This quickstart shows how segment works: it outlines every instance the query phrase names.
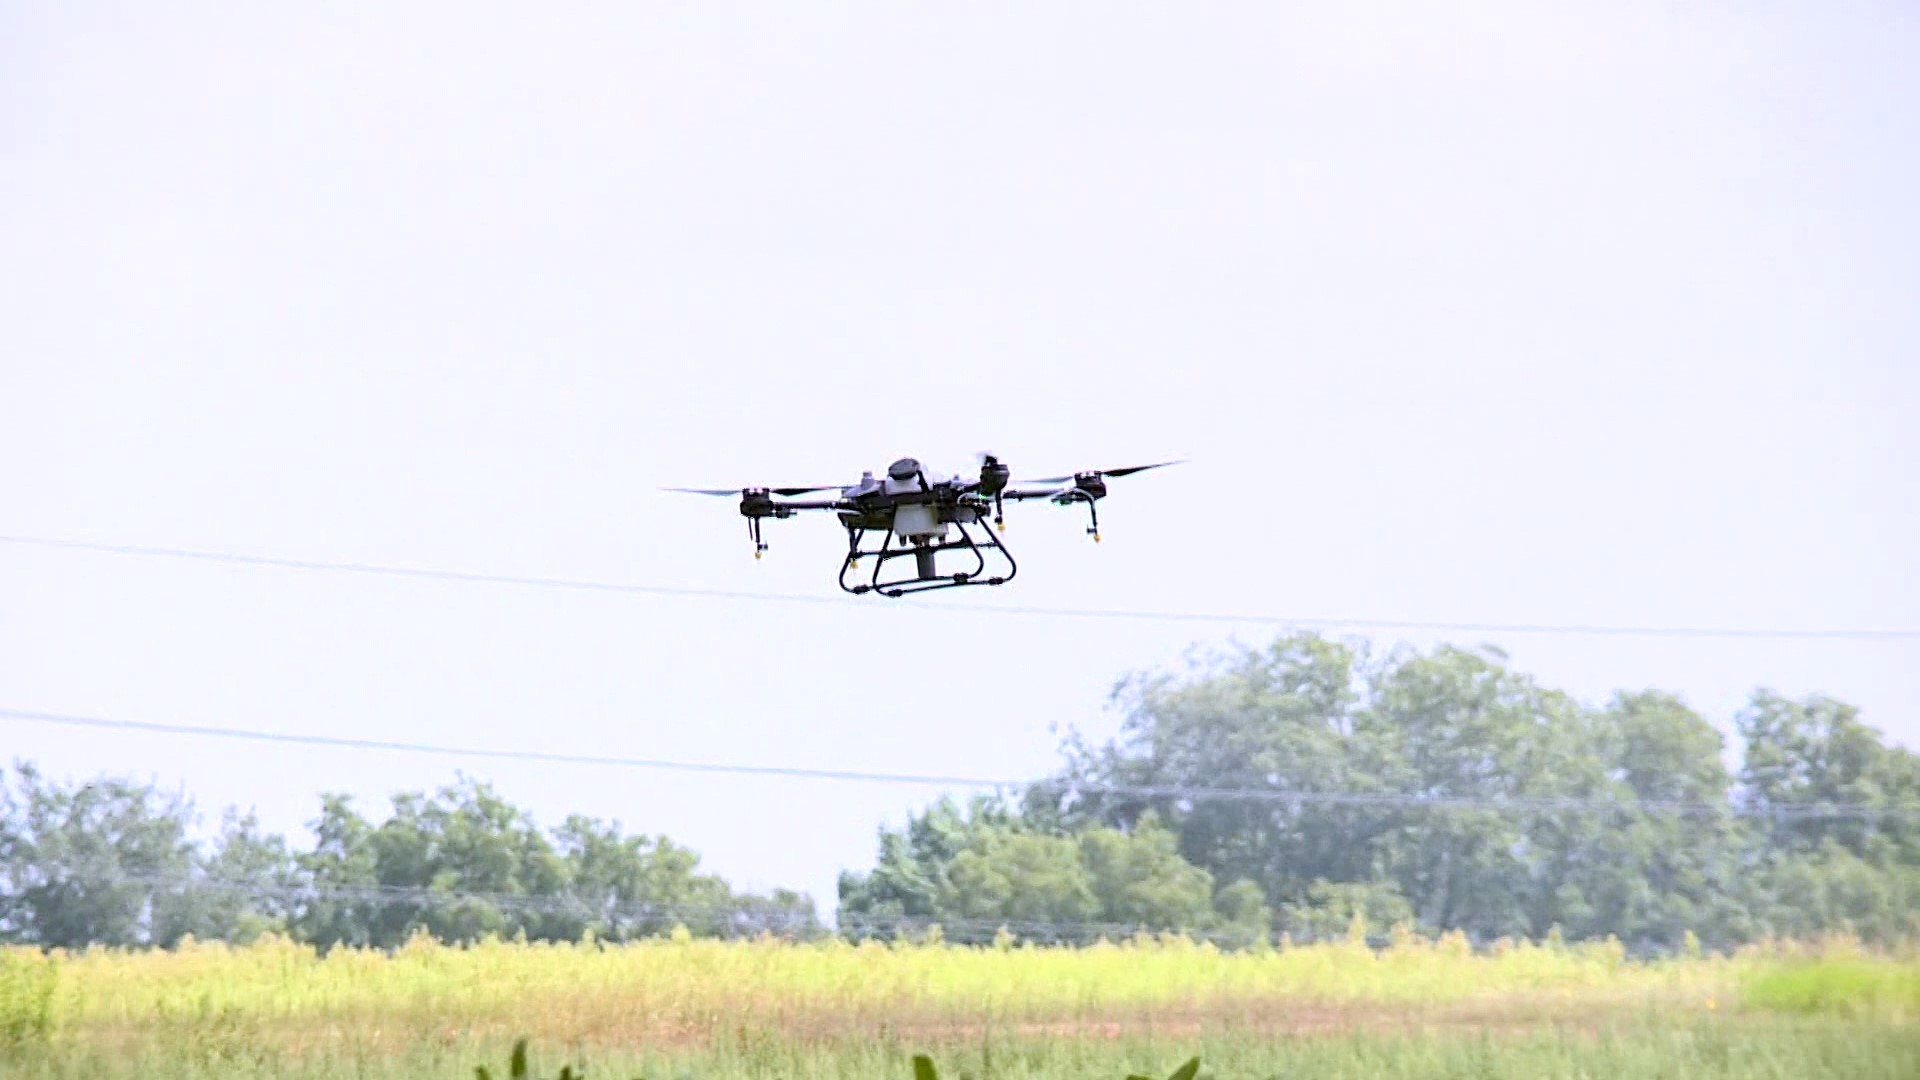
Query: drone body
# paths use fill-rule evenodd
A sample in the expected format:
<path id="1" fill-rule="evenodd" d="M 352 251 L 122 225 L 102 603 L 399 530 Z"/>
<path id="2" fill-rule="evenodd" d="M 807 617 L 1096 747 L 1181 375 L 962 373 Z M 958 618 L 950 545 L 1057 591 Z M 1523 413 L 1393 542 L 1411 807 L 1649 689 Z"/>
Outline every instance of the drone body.
<path id="1" fill-rule="evenodd" d="M 930 589 L 1003 584 L 1013 579 L 1018 568 L 996 531 L 1004 528 L 1004 501 L 1046 500 L 1064 506 L 1083 501 L 1090 512 L 1089 536 L 1100 539 L 1096 502 L 1107 495 L 1106 478 L 1123 476 L 1175 462 L 1030 480 L 1041 487 L 1012 487 L 1010 469 L 991 455 L 982 455 L 978 477 L 945 476 L 929 470 L 911 457 L 895 460 L 882 477 L 866 471 L 858 483 L 842 487 L 831 485 L 800 488 L 668 489 L 707 495 L 740 497 L 739 512 L 747 518 L 756 559 L 768 548 L 761 536 L 761 522 L 767 518 L 784 519 L 806 511 L 833 511 L 848 534 L 848 551 L 838 578 L 842 589 L 855 595 L 874 593 L 891 597 Z M 972 568 L 943 574 L 938 568 L 940 554 L 950 552 L 971 555 Z M 914 575 L 882 579 L 890 561 L 912 557 Z M 876 561 L 869 582 L 848 582 L 864 557 Z M 837 489 L 837 498 L 805 499 L 796 497 Z M 880 536 L 878 547 L 866 547 L 868 534 Z M 984 526 L 989 517 L 996 529 Z"/>

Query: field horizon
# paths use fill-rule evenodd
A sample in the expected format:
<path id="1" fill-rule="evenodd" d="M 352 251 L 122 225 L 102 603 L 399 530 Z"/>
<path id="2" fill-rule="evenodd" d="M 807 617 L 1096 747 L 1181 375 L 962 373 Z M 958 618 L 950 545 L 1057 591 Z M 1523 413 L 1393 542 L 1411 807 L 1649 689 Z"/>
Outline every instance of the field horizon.
<path id="1" fill-rule="evenodd" d="M 1920 963 L 1910 951 L 1869 950 L 1846 936 L 1751 946 L 1737 952 L 1633 959 L 1616 943 L 1516 943 L 1475 951 L 1457 934 L 1432 940 L 1403 932 L 1384 949 L 1353 941 L 1231 951 L 1170 935 L 1084 946 L 912 944 L 663 938 L 622 944 L 485 942 L 461 947 L 419 938 L 396 950 L 318 949 L 273 936 L 245 946 L 190 942 L 175 950 L 6 951 L 0 962 L 0 1075 L 191 1078 L 265 1075 L 309 1078 L 471 1076 L 477 1064 L 500 1070 L 514 1041 L 529 1040 L 540 1076 L 568 1063 L 602 1077 L 912 1076 L 911 1055 L 931 1053 L 946 1076 L 999 1077 L 1160 1075 L 1197 1054 L 1213 1076 L 1261 1076 L 1906 1076 L 1920 1069 Z"/>

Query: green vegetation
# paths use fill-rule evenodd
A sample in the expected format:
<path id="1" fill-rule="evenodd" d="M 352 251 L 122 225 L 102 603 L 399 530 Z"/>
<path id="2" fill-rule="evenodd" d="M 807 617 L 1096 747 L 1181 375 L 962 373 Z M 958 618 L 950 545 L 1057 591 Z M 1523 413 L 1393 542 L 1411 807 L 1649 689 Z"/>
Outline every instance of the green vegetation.
<path id="1" fill-rule="evenodd" d="M 510 1055 L 507 1076 L 513 1080 L 528 1080 L 532 1075 L 529 1064 L 527 1041 L 523 1039 L 515 1043 Z M 576 1076 L 583 1076 L 574 1070 L 571 1065 L 562 1066 L 556 1080 L 575 1080 Z M 493 1073 L 487 1066 L 476 1066 L 475 1073 L 476 1080 L 493 1080 Z"/>
<path id="2" fill-rule="evenodd" d="M 0 1053 L 44 1043 L 52 1030 L 54 996 L 57 983 L 58 968 L 53 959 L 24 950 L 0 948 Z"/>
<path id="3" fill-rule="evenodd" d="M 942 1080 L 1122 1080 L 1157 1062 L 1156 1074 L 1197 1053 L 1203 1063 L 1198 1080 L 1541 1080 L 1907 1080 L 1920 1073 L 1920 1047 L 1910 1033 L 1895 1031 L 1789 1031 L 1765 1024 L 1706 1021 L 1681 1025 L 1619 1025 L 1596 1031 L 1560 1029 L 1509 1035 L 1448 1031 L 1416 1034 L 1352 1032 L 1300 1038 L 1218 1033 L 1181 1039 L 1136 1037 L 1113 1040 L 1019 1036 L 934 1053 Z M 298 1059 L 276 1054 L 232 1062 L 101 1053 L 11 1066 L 0 1060 L 0 1076 L 58 1080 L 225 1080 L 266 1076 L 302 1080 L 466 1080 L 475 1077 L 475 1061 L 501 1061 L 506 1048 L 456 1042 L 448 1048 L 423 1048 L 399 1058 L 374 1061 L 352 1054 Z M 568 1057 L 577 1078 L 596 1080 L 906 1080 L 914 1076 L 910 1050 L 875 1041 L 785 1045 L 740 1043 L 698 1052 L 608 1052 Z M 535 1062 L 558 1060 L 561 1053 L 534 1047 Z M 536 1068 L 533 1077 L 558 1077 L 558 1067 Z"/>
<path id="4" fill-rule="evenodd" d="M 1457 935 L 1434 941 L 1407 934 L 1378 951 L 1354 942 L 1231 951 L 1176 937 L 1074 947 L 657 939 L 628 943 L 443 945 L 421 935 L 397 950 L 313 947 L 270 936 L 246 946 L 188 942 L 176 949 L 3 954 L 58 974 L 44 1026 L 0 1053 L 0 1076 L 180 1078 L 274 1075 L 322 1080 L 473 1076 L 476 1063 L 495 1069 L 526 1038 L 529 1070 L 615 1078 L 909 1077 L 914 1054 L 928 1054 L 946 1078 L 1119 1077 L 1164 1073 L 1197 1055 L 1214 1077 L 1329 1076 L 1906 1076 L 1920 1061 L 1920 1028 L 1912 994 L 1920 965 L 1847 942 L 1745 949 L 1736 955 L 1635 961 L 1608 944 L 1514 945 L 1476 953 Z M 1823 986 L 1817 1008 L 1780 994 L 1781 987 Z"/>
<path id="5" fill-rule="evenodd" d="M 22 764 L 0 782 L 0 1076 L 190 1079 L 249 1075 L 380 1080 L 474 1074 L 475 1062 L 570 1061 L 568 1077 L 909 1077 L 920 1067 L 965 1080 L 1161 1075 L 1198 1054 L 1201 1077 L 1908 1077 L 1920 1072 L 1920 755 L 1889 745 L 1846 704 L 1757 692 L 1736 719 L 1737 767 L 1713 725 L 1671 695 L 1639 691 L 1587 706 L 1509 669 L 1497 653 L 1449 648 L 1386 655 L 1304 634 L 1120 685 L 1121 737 L 1103 746 L 1069 739 L 1063 771 L 1006 800 L 938 801 L 881 838 L 874 868 L 841 878 L 838 931 L 827 933 L 806 896 L 739 894 L 670 840 L 575 816 L 547 830 L 482 782 L 400 795 L 382 821 L 326 795 L 304 851 L 232 813 L 212 843 L 191 842 L 189 803 L 114 777 L 65 788 Z M 1262 799 L 1181 799 L 1192 788 L 1261 790 Z M 1316 802 L 1316 792 L 1378 799 Z"/>
<path id="6" fill-rule="evenodd" d="M 1901 1022 L 1920 1022 L 1920 965 L 1910 963 L 1902 965 L 1865 957 L 1843 957 L 1804 961 L 1756 975 L 1745 987 L 1744 998 L 1749 1004 L 1768 1010 L 1793 1013 L 1852 1017 L 1869 1016 Z"/>
<path id="7" fill-rule="evenodd" d="M 1636 691 L 1592 707 L 1536 683 L 1490 652 L 1452 648 L 1382 655 L 1313 635 L 1295 635 L 1167 674 L 1134 676 L 1115 691 L 1123 735 L 1103 747 L 1070 738 L 1063 771 L 1008 800 L 941 801 L 881 838 L 875 868 L 841 878 L 838 922 L 847 936 L 922 937 L 937 923 L 947 940 L 986 943 L 999 936 L 1081 943 L 1138 929 L 1189 931 L 1231 946 L 1344 937 L 1357 919 L 1377 932 L 1404 921 L 1429 934 L 1460 930 L 1474 941 L 1617 938 L 1635 952 L 1676 951 L 1843 931 L 1883 945 L 1915 937 L 1920 917 L 1920 755 L 1888 744 L 1846 704 L 1758 692 L 1736 719 L 1740 767 L 1729 770 L 1718 730 L 1672 695 Z M 441 940 L 636 940 L 683 926 L 695 936 L 824 935 L 810 897 L 738 894 L 671 840 L 576 816 L 545 830 L 487 785 L 465 779 L 436 792 L 400 794 L 384 821 L 368 821 L 343 796 L 325 796 L 306 851 L 231 813 L 211 844 L 190 843 L 188 803 L 116 778 L 62 788 L 23 764 L 0 784 L 0 940 L 46 946 L 169 945 L 188 938 L 245 941 L 272 931 L 310 944 L 397 947 L 421 930 Z M 1277 797 L 1266 801 L 1115 796 L 1111 787 L 1254 789 Z M 1319 793 L 1381 797 L 1368 804 L 1284 800 Z M 1453 806 L 1406 805 L 1406 795 L 1461 801 Z M 1822 813 L 1833 805 L 1868 808 L 1872 815 Z"/>
<path id="8" fill-rule="evenodd" d="M 763 896 L 736 893 L 719 877 L 698 872 L 699 856 L 663 837 L 627 836 L 618 825 L 574 815 L 548 832 L 486 785 L 465 778 L 433 794 L 401 793 L 387 819 L 375 825 L 358 814 L 344 796 L 324 797 L 311 851 L 294 853 L 284 838 L 263 834 L 254 819 L 229 813 L 211 846 L 189 842 L 190 804 L 116 777 L 63 788 L 23 764 L 0 789 L 0 941 L 72 948 L 90 945 L 170 947 L 186 939 L 244 942 L 272 932 L 317 944 L 398 947 L 420 930 L 446 941 L 476 941 L 489 935 L 547 940 L 623 940 L 666 933 L 678 925 L 706 936 L 743 936 L 768 930 L 805 936 L 822 932 L 811 899 L 786 890 Z"/>
<path id="9" fill-rule="evenodd" d="M 527 1042 L 523 1039 L 515 1043 L 509 1057 L 508 1076 L 512 1080 L 532 1080 Z M 912 1060 L 914 1080 L 939 1080 L 939 1072 L 931 1057 L 924 1054 L 916 1054 Z M 1199 1073 L 1200 1063 L 1198 1058 L 1193 1058 L 1172 1073 L 1168 1080 L 1194 1080 Z M 584 1073 L 578 1072 L 570 1065 L 563 1065 L 556 1080 L 584 1080 Z M 476 1080 L 493 1080 L 493 1072 L 484 1065 L 475 1068 Z M 1138 1074 L 1131 1074 L 1126 1080 L 1152 1080 Z"/>
<path id="10" fill-rule="evenodd" d="M 1761 690 L 1738 717 L 1742 767 L 1729 771 L 1718 730 L 1672 695 L 1634 692 L 1590 708 L 1509 669 L 1496 654 L 1450 648 L 1378 657 L 1310 634 L 1217 658 L 1183 674 L 1142 676 L 1123 682 L 1114 698 L 1126 721 L 1120 739 L 1101 747 L 1070 740 L 1066 770 L 1012 804 L 980 800 L 964 808 L 943 801 L 881 839 L 877 867 L 841 879 L 841 924 L 855 929 L 907 917 L 943 923 L 951 940 L 988 940 L 999 923 L 1087 921 L 1213 931 L 1229 942 L 1267 933 L 1317 940 L 1344 934 L 1356 916 L 1378 929 L 1406 920 L 1429 932 L 1463 930 L 1475 940 L 1615 937 L 1637 950 L 1679 950 L 1846 930 L 1883 943 L 1909 938 L 1920 925 L 1920 755 L 1888 744 L 1848 706 L 1820 697 L 1795 702 Z M 1115 797 L 1092 787 L 1253 789 L 1276 793 L 1380 794 L 1379 804 Z M 1518 810 L 1513 803 L 1601 799 L 1619 810 Z M 1462 808 L 1407 807 L 1392 800 L 1405 792 L 1473 801 Z M 1820 816 L 1819 807 L 1846 804 L 1896 813 L 1876 818 Z"/>

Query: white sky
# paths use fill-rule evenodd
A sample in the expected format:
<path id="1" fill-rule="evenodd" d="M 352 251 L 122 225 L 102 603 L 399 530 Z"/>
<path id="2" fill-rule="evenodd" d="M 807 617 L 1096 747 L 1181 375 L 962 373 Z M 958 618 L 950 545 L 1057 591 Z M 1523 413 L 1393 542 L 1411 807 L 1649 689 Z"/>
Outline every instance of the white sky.
<path id="1" fill-rule="evenodd" d="M 1023 572 L 1006 590 L 823 607 L 613 596 L 323 575 L 0 546 L 0 706 L 227 726 L 716 761 L 1027 776 L 1056 764 L 1056 722 L 1106 731 L 1109 683 L 1223 636 L 1210 628 L 925 611 L 1019 603 L 1402 619 L 1904 627 L 1920 624 L 1915 345 L 1920 343 L 1920 20 L 1911 4 L 1324 4 L 931 6 L 34 4 L 0 7 L 0 532 L 498 572 L 830 595 L 842 538 L 830 519 L 775 523 L 760 565 L 729 502 L 658 494 L 657 486 L 843 482 L 905 454 L 954 466 L 989 448 L 1031 474 L 1190 456 L 1193 465 L 1115 482 L 1098 548 L 1074 514 L 1029 505 L 1008 532 Z M 464 763 L 550 822 L 575 809 L 688 842 L 737 883 L 807 887 L 830 911 L 834 872 L 871 863 L 875 827 L 932 797 L 927 790 Z M 1646 685 L 1676 689 L 1723 724 L 1754 686 L 1840 695 L 1906 745 L 1920 744 L 1920 643 L 1645 641 L 1512 636 L 1514 664 L 1590 699 Z M 327 789 L 380 797 L 449 780 L 461 761 L 72 731 L 0 721 L 0 752 L 71 779 L 106 771 L 149 776 L 297 831 Z"/>

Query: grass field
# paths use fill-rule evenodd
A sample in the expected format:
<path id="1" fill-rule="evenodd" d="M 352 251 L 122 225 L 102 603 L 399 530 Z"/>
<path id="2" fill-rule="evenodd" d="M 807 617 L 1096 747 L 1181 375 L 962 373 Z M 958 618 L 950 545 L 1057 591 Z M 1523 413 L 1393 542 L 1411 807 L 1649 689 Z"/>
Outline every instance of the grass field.
<path id="1" fill-rule="evenodd" d="M 595 1077 L 911 1077 L 910 1055 L 931 1052 L 947 1077 L 1122 1077 L 1131 1071 L 1160 1075 L 1197 1053 L 1215 1077 L 1881 1077 L 1920 1077 L 1920 961 L 1869 954 L 1844 942 L 1639 963 L 1608 946 L 1520 946 L 1475 953 L 1461 941 L 1402 938 L 1383 951 L 1345 943 L 1228 954 L 1176 938 L 1074 949 L 657 941 L 623 946 L 486 944 L 461 950 L 419 941 L 393 954 L 338 950 L 324 957 L 290 942 L 48 957 L 17 950 L 0 961 L 0 1075 L 63 1077 L 471 1077 L 476 1063 L 502 1064 L 515 1037 L 528 1037 L 541 1076 L 571 1062 Z"/>

